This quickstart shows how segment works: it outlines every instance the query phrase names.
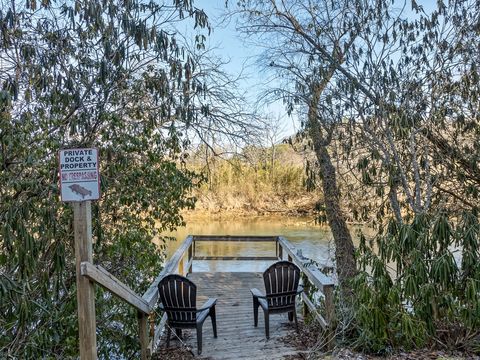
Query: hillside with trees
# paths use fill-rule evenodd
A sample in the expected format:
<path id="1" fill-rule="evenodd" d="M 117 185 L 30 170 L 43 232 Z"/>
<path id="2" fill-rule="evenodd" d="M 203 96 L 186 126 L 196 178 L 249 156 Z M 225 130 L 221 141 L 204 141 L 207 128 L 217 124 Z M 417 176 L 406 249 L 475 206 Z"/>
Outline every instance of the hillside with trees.
<path id="1" fill-rule="evenodd" d="M 269 147 L 257 146 L 252 145 L 244 148 L 241 152 L 227 158 L 212 156 L 210 152 L 205 153 L 205 148 L 200 149 L 191 154 L 187 161 L 187 168 L 204 175 L 204 181 L 193 193 L 197 200 L 194 210 L 185 212 L 186 217 L 212 216 L 221 217 L 271 215 L 294 216 L 314 215 L 315 205 L 321 197 L 321 192 L 308 186 L 309 179 L 306 170 L 306 165 L 311 155 L 297 150 L 289 144 L 283 144 L 275 144 Z"/>

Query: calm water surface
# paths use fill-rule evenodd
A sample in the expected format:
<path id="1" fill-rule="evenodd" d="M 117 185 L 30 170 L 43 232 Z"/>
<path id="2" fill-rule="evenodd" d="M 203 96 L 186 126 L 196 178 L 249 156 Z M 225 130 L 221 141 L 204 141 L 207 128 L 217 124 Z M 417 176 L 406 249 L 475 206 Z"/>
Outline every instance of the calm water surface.
<path id="1" fill-rule="evenodd" d="M 188 235 L 262 235 L 285 236 L 296 248 L 301 250 L 303 255 L 327 266 L 332 264 L 329 244 L 333 244 L 333 238 L 328 227 L 315 225 L 311 218 L 289 218 L 285 217 L 279 218 L 253 217 L 251 218 L 241 218 L 225 220 L 207 219 L 202 220 L 196 219 L 186 221 L 187 225 L 168 235 L 174 236 L 177 240 L 166 244 L 167 258 L 171 256 Z M 273 243 L 206 242 L 196 243 L 196 254 L 200 256 L 213 256 L 217 255 L 232 256 L 275 256 L 275 248 Z M 264 271 L 270 262 L 263 261 L 194 261 L 194 271 Z"/>

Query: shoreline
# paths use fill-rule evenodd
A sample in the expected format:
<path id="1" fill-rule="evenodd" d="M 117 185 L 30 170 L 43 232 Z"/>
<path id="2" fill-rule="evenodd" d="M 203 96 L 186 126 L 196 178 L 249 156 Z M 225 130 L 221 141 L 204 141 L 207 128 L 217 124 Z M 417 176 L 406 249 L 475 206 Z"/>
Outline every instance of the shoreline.
<path id="1" fill-rule="evenodd" d="M 213 211 L 209 210 L 200 209 L 198 210 L 193 210 L 183 211 L 181 214 L 185 220 L 220 219 L 234 219 L 238 218 L 242 219 L 261 218 L 270 218 L 274 219 L 289 218 L 311 218 L 313 223 L 315 215 L 314 212 L 308 212 L 291 210 L 281 211 L 251 211 L 239 209 L 234 209 Z"/>

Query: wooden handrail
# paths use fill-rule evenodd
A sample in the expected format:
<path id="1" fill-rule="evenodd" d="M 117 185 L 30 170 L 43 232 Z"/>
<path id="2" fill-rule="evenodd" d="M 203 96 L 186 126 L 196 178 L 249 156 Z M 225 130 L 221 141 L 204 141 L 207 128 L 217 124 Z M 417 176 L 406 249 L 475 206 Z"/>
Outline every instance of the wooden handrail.
<path id="1" fill-rule="evenodd" d="M 277 243 L 277 236 L 253 236 L 231 235 L 194 235 L 193 238 L 193 245 L 194 250 L 197 242 L 268 242 Z M 206 261 L 217 260 L 232 261 L 230 260 L 243 261 L 261 260 L 265 261 L 278 260 L 278 254 L 275 254 L 275 256 L 225 256 L 221 255 L 211 256 L 200 256 L 194 255 L 193 258 L 195 260 L 201 260 Z"/>
<path id="2" fill-rule="evenodd" d="M 287 253 L 307 276 L 310 280 L 319 290 L 323 292 L 324 287 L 329 286 L 334 286 L 334 283 L 332 279 L 321 272 L 318 268 L 310 267 L 305 264 L 305 258 L 300 257 L 295 248 L 290 242 L 283 237 L 278 237 L 277 241 L 281 246 L 283 250 Z"/>
<path id="3" fill-rule="evenodd" d="M 277 236 L 253 236 L 231 235 L 196 235 L 193 238 L 195 242 L 200 241 L 198 242 L 205 241 L 218 241 L 225 242 L 223 241 L 242 242 L 273 242 L 277 241 Z"/>
<path id="4" fill-rule="evenodd" d="M 307 277 L 310 282 L 323 294 L 325 301 L 325 317 L 319 313 L 314 303 L 310 300 L 309 295 L 311 295 L 311 286 L 308 284 L 304 284 L 304 293 L 302 293 L 302 299 L 305 305 L 304 309 L 306 313 L 311 312 L 319 322 L 322 328 L 332 330 L 335 325 L 334 288 L 335 284 L 332 279 L 324 274 L 318 268 L 309 266 L 307 265 L 309 260 L 300 255 L 292 244 L 288 240 L 280 236 L 277 239 L 278 246 L 277 250 L 279 259 L 283 259 L 283 251 L 287 254 L 289 260 L 294 262 Z"/>
<path id="5" fill-rule="evenodd" d="M 305 258 L 298 254 L 294 246 L 284 237 L 270 236 L 227 236 L 204 235 L 200 236 L 188 236 L 165 265 L 144 295 L 140 296 L 102 267 L 88 262 L 81 262 L 81 275 L 86 277 L 102 286 L 137 309 L 138 313 L 139 334 L 141 347 L 141 356 L 142 360 L 150 357 L 166 323 L 166 315 L 164 314 L 158 327 L 152 329 L 152 335 L 148 332 L 149 316 L 153 314 L 159 297 L 158 286 L 163 277 L 171 273 L 177 273 L 184 274 L 192 271 L 192 264 L 194 259 L 208 259 L 224 260 L 228 259 L 247 260 L 273 260 L 282 259 L 284 254 L 288 255 L 289 260 L 294 262 L 307 277 L 311 283 L 317 287 L 323 294 L 325 298 L 325 318 L 319 313 L 308 296 L 310 287 L 306 285 L 303 297 L 305 309 L 309 309 L 316 317 L 324 328 L 332 328 L 335 315 L 333 299 L 334 284 L 332 280 L 315 267 L 308 266 Z M 195 257 L 195 241 L 226 241 L 249 242 L 275 242 L 275 256 L 267 257 Z M 187 260 L 185 263 L 185 255 L 187 255 Z M 155 322 L 151 321 L 152 327 Z"/>
<path id="6" fill-rule="evenodd" d="M 139 334 L 141 349 L 141 359 L 144 360 L 148 359 L 153 351 L 154 344 L 156 343 L 166 322 L 166 316 L 164 315 L 160 322 L 160 326 L 153 331 L 153 338 L 149 340 L 149 333 L 148 329 L 149 317 L 154 311 L 158 298 L 158 284 L 165 275 L 176 272 L 183 274 L 185 270 L 184 265 L 184 255 L 188 253 L 187 268 L 191 272 L 193 257 L 193 250 L 192 246 L 193 240 L 193 236 L 188 236 L 164 267 L 149 288 L 142 297 L 137 294 L 105 269 L 98 265 L 94 265 L 90 262 L 86 261 L 80 263 L 80 274 L 93 282 L 97 283 L 137 309 L 138 315 Z"/>
<path id="7" fill-rule="evenodd" d="M 187 262 L 187 271 L 191 271 L 191 269 L 193 258 L 193 236 L 188 236 L 175 252 L 173 255 L 153 282 L 149 288 L 144 294 L 142 298 L 149 304 L 150 308 L 154 309 L 159 298 L 158 289 L 158 285 L 165 276 L 171 273 L 178 273 L 182 274 L 185 272 L 184 263 L 184 257 L 186 253 L 188 257 Z M 160 337 L 162 330 L 166 323 L 166 315 L 164 314 L 158 327 L 154 328 L 151 340 L 141 341 L 142 347 L 141 355 L 143 359 L 149 358 L 154 351 L 154 347 Z M 140 318 L 139 323 L 142 329 L 145 328 L 145 318 L 142 323 Z M 146 347 L 142 344 L 149 343 Z"/>
<path id="8" fill-rule="evenodd" d="M 305 285 L 305 291 L 302 295 L 302 299 L 304 303 L 304 313 L 311 312 L 319 322 L 321 326 L 325 329 L 334 327 L 335 317 L 334 298 L 334 283 L 332 279 L 324 274 L 320 269 L 310 266 L 308 258 L 303 257 L 293 245 L 285 238 L 281 236 L 257 236 L 227 235 L 195 235 L 193 238 L 193 249 L 195 249 L 195 242 L 276 242 L 275 256 L 198 256 L 194 255 L 192 259 L 197 260 L 278 260 L 283 259 L 284 255 L 288 255 L 288 260 L 293 261 L 307 277 L 308 281 Z M 325 314 L 323 315 L 318 312 L 315 305 L 309 298 L 312 294 L 310 283 L 314 285 L 321 293 L 325 300 Z"/>
<path id="9" fill-rule="evenodd" d="M 80 266 L 81 270 L 81 275 L 88 277 L 91 280 L 97 283 L 137 309 L 139 311 L 145 314 L 149 314 L 152 309 L 146 301 L 127 286 L 102 267 L 98 265 L 94 265 L 88 262 L 82 262 Z"/>
<path id="10" fill-rule="evenodd" d="M 176 251 L 171 258 L 165 265 L 163 269 L 151 285 L 148 290 L 144 293 L 143 298 L 149 305 L 151 307 L 155 306 L 155 305 L 158 300 L 158 285 L 163 277 L 170 273 L 175 273 L 184 255 L 193 242 L 193 236 L 188 236 Z"/>
<path id="11" fill-rule="evenodd" d="M 235 260 L 242 261 L 263 260 L 268 261 L 271 260 L 275 260 L 279 259 L 275 256 L 249 256 L 241 257 L 243 256 L 238 257 L 232 256 L 195 256 L 194 260 L 202 260 L 206 261 L 219 260 L 229 260 L 227 261 Z"/>

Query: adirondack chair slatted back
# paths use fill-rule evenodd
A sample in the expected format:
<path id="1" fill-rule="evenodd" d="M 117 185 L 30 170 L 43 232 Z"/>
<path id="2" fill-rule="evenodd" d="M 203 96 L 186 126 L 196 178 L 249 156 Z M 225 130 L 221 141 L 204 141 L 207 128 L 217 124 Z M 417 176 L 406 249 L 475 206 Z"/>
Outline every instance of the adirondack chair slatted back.
<path id="1" fill-rule="evenodd" d="M 175 274 L 168 275 L 162 279 L 158 286 L 160 298 L 166 312 L 168 318 L 171 323 L 184 324 L 195 324 L 196 320 L 196 285 L 191 281 L 186 278 Z"/>
<path id="2" fill-rule="evenodd" d="M 277 308 L 278 309 L 289 307 L 295 304 L 295 299 L 300 277 L 300 269 L 293 263 L 286 261 L 281 261 L 272 265 L 265 271 L 263 275 L 267 299 L 269 308 L 273 309 Z"/>

